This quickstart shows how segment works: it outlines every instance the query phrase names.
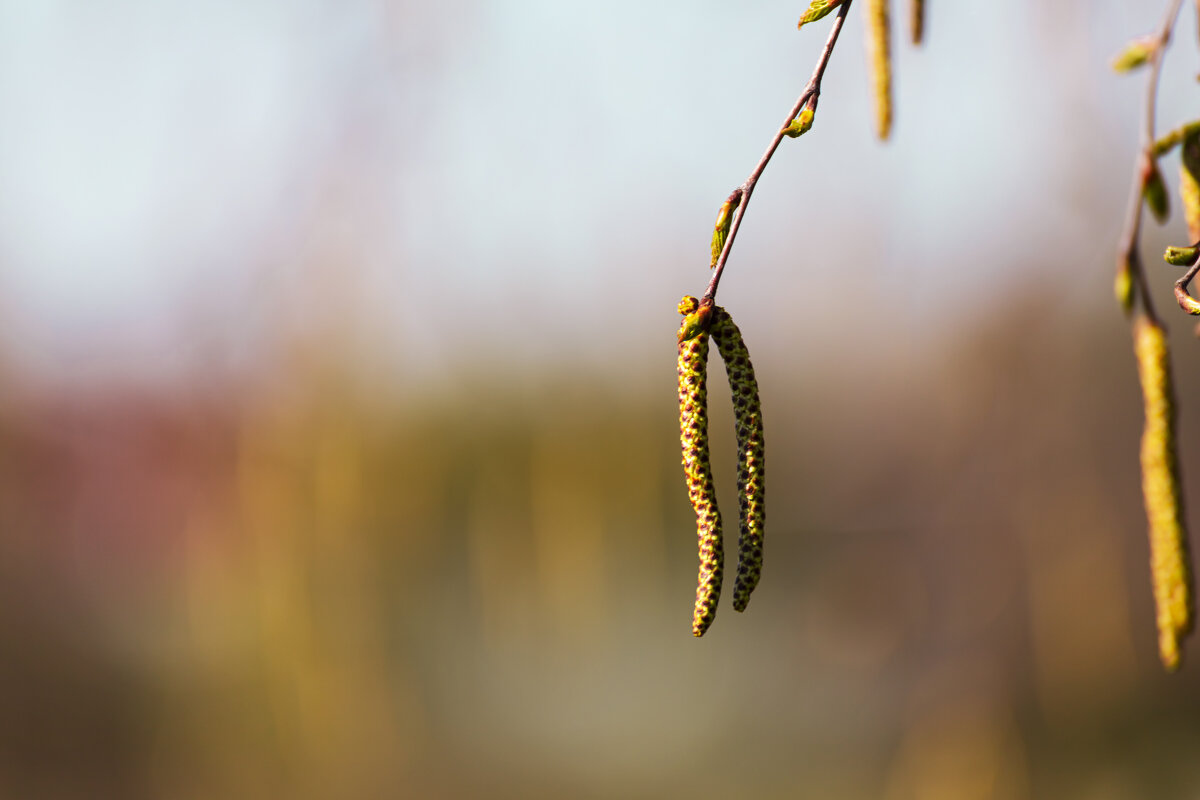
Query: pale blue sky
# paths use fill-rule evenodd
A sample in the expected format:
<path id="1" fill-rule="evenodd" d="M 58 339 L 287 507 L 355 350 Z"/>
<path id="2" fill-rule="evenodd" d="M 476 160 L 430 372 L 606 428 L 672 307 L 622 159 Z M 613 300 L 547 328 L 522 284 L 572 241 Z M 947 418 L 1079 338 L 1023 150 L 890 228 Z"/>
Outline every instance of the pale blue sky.
<path id="1" fill-rule="evenodd" d="M 478 354 L 548 363 L 582 354 L 609 361 L 673 320 L 674 300 L 703 289 L 711 219 L 724 196 L 744 178 L 807 79 L 828 23 L 796 31 L 796 3 L 634 2 L 567 4 L 545 0 L 436 4 L 275 0 L 194 2 L 1 0 L 0 10 L 0 304 L 10 362 L 54 374 L 122 369 L 187 375 L 200 363 L 245 356 L 277 302 L 298 327 L 327 294 L 302 287 L 341 275 L 356 315 L 373 320 L 369 347 L 418 370 L 462 365 Z M 787 338 L 855 307 L 857 276 L 871 270 L 867 294 L 889 304 L 886 315 L 862 314 L 862 325 L 898 327 L 916 341 L 956 317 L 952 302 L 965 293 L 1007 292 L 1016 280 L 1046 280 L 1068 293 L 1103 296 L 1130 168 L 1141 79 L 1113 77 L 1105 64 L 1126 38 L 1155 24 L 1160 8 L 1136 2 L 993 3 L 931 0 L 928 44 L 914 52 L 897 30 L 897 122 L 892 143 L 872 140 L 859 15 L 854 12 L 830 67 L 814 132 L 784 146 L 758 188 L 723 288 L 723 302 L 754 309 L 753 327 Z M 1195 24 L 1188 7 L 1167 66 L 1161 115 L 1164 128 L 1197 107 Z M 625 325 L 600 341 L 586 324 L 587 304 L 613 308 Z M 519 323 L 480 342 L 468 320 L 495 312 Z"/>

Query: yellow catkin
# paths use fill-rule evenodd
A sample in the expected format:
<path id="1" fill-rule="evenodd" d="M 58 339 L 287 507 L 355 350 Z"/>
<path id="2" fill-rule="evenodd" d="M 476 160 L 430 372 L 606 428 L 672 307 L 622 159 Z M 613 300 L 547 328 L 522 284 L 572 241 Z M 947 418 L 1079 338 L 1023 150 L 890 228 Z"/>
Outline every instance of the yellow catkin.
<path id="1" fill-rule="evenodd" d="M 910 0 L 910 23 L 912 43 L 915 45 L 921 45 L 923 41 L 924 30 L 925 8 L 924 0 Z"/>
<path id="2" fill-rule="evenodd" d="M 891 78 L 890 41 L 890 25 L 888 9 L 888 0 L 867 0 L 864 6 L 867 43 L 874 94 L 874 103 L 877 135 L 882 140 L 889 139 L 893 116 Z"/>
<path id="3" fill-rule="evenodd" d="M 749 354 L 740 331 L 723 308 L 718 307 L 714 310 L 711 335 L 725 364 L 734 406 L 735 426 L 738 454 L 738 489 L 740 528 L 738 566 L 734 585 L 733 604 L 735 611 L 744 611 L 760 578 L 763 562 L 765 511 L 765 464 L 763 419 L 756 378 Z"/>
<path id="4" fill-rule="evenodd" d="M 722 584 L 723 554 L 721 519 L 716 500 L 709 453 L 706 378 L 709 334 L 703 332 L 678 344 L 678 387 L 682 459 L 690 500 L 696 515 L 699 552 L 699 573 L 693 621 L 693 634 L 698 637 L 703 635 L 714 620 Z M 681 314 L 694 314 L 698 306 L 696 299 L 685 297 L 679 308 Z"/>
<path id="5" fill-rule="evenodd" d="M 1180 194 L 1191 243 L 1200 242 L 1200 133 L 1192 133 L 1184 138 L 1182 148 Z"/>
<path id="6" fill-rule="evenodd" d="M 1154 321 L 1141 316 L 1134 324 L 1134 342 L 1145 409 L 1145 425 L 1141 446 L 1141 459 L 1144 499 L 1148 521 L 1152 579 L 1157 613 L 1160 655 L 1165 668 L 1173 672 L 1180 664 L 1180 640 L 1192 628 L 1193 593 L 1186 532 L 1176 460 L 1173 395 L 1168 346 L 1163 328 Z"/>

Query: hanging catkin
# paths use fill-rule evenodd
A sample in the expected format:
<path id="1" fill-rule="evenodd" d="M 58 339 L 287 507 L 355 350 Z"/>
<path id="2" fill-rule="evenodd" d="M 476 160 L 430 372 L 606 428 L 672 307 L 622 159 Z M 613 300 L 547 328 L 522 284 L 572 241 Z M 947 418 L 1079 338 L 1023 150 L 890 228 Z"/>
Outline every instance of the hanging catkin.
<path id="1" fill-rule="evenodd" d="M 868 50 L 874 95 L 874 104 L 877 136 L 882 140 L 889 139 L 892 121 L 892 102 L 890 46 L 890 27 L 888 7 L 888 0 L 866 0 L 864 7 Z"/>
<path id="2" fill-rule="evenodd" d="M 765 467 L 763 422 L 757 382 L 749 354 L 740 331 L 730 316 L 722 307 L 714 310 L 711 335 L 725 364 L 734 407 L 738 460 L 738 489 L 740 526 L 738 568 L 735 580 L 733 605 L 736 611 L 744 611 L 752 593 L 759 581 L 762 571 L 765 512 Z"/>
<path id="3" fill-rule="evenodd" d="M 708 350 L 708 333 L 702 331 L 678 343 L 678 387 L 682 457 L 689 497 L 696 515 L 699 552 L 699 573 L 693 621 L 693 634 L 698 637 L 703 635 L 714 619 L 722 584 L 723 554 L 721 520 L 716 501 L 709 453 L 706 378 Z M 686 317 L 680 332 L 681 339 L 689 327 L 687 316 L 695 314 L 699 304 L 694 297 L 685 297 L 679 304 L 679 312 Z"/>
<path id="4" fill-rule="evenodd" d="M 1141 445 L 1141 459 L 1144 501 L 1148 520 L 1152 579 L 1156 606 L 1161 661 L 1168 670 L 1176 670 L 1180 663 L 1180 640 L 1192 628 L 1193 593 L 1176 457 L 1175 418 L 1168 346 L 1163 328 L 1143 315 L 1134 322 L 1135 350 L 1145 409 L 1145 425 Z"/>
<path id="5" fill-rule="evenodd" d="M 1184 214 L 1189 233 L 1189 242 L 1194 243 L 1200 242 L 1200 132 L 1194 131 L 1184 137 L 1182 141 L 1180 191 Z"/>

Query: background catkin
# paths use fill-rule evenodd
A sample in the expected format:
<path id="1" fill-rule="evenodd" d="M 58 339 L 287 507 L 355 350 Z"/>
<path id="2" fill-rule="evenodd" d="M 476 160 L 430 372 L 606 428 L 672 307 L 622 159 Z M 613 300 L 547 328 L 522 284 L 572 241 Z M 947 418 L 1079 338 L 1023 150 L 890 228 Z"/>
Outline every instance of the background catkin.
<path id="1" fill-rule="evenodd" d="M 910 21 L 911 37 L 913 45 L 918 45 L 922 44 L 923 38 L 925 9 L 925 5 L 924 0 L 910 0 Z"/>
<path id="2" fill-rule="evenodd" d="M 865 8 L 865 24 L 867 43 L 874 94 L 874 101 L 877 135 L 882 140 L 889 139 L 892 120 L 892 101 L 890 47 L 890 25 L 888 9 L 888 0 L 866 0 Z"/>
<path id="3" fill-rule="evenodd" d="M 698 637 L 703 635 L 714 619 L 722 583 L 723 555 L 721 520 L 716 501 L 709 454 L 706 374 L 709 345 L 707 332 L 679 343 L 678 358 L 678 386 L 682 459 L 690 500 L 696 515 L 699 552 L 699 572 L 692 633 Z M 692 314 L 697 306 L 694 298 L 685 298 L 680 305 L 680 313 Z"/>
<path id="4" fill-rule="evenodd" d="M 1180 663 L 1180 640 L 1192 627 L 1193 593 L 1176 458 L 1173 395 L 1168 348 L 1163 328 L 1152 320 L 1141 316 L 1134 324 L 1135 350 L 1145 406 L 1145 425 L 1141 446 L 1144 500 L 1148 519 L 1152 577 L 1157 613 L 1160 653 L 1163 664 L 1169 670 L 1176 670 Z"/>
<path id="5" fill-rule="evenodd" d="M 718 306 L 714 311 L 711 335 L 725 364 L 734 406 L 738 461 L 738 489 L 740 526 L 738 568 L 735 580 L 733 605 L 736 611 L 744 611 L 762 573 L 765 513 L 765 465 L 763 420 L 756 378 L 749 354 L 740 331 L 727 312 Z"/>
<path id="6" fill-rule="evenodd" d="M 1193 132 L 1184 138 L 1181 150 L 1181 168 L 1180 193 L 1189 235 L 1190 243 L 1200 242 L 1200 133 Z"/>

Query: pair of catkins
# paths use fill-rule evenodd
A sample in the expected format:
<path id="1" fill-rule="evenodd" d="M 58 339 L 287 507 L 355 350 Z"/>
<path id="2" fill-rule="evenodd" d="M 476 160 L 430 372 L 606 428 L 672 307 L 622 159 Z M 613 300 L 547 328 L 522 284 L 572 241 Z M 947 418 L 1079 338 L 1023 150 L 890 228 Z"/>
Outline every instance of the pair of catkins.
<path id="1" fill-rule="evenodd" d="M 740 530 L 733 605 L 736 611 L 744 611 L 760 578 L 763 560 L 764 498 L 765 491 L 763 422 L 756 378 L 742 334 L 727 312 L 707 299 L 703 302 L 686 295 L 677 308 L 685 316 L 678 334 L 678 381 L 682 459 L 690 501 L 696 514 L 699 551 L 699 574 L 693 621 L 693 635 L 702 636 L 713 622 L 722 586 L 724 556 L 721 518 L 715 495 L 708 440 L 707 369 L 710 336 L 725 364 L 734 407 L 738 462 L 738 489 Z"/>

